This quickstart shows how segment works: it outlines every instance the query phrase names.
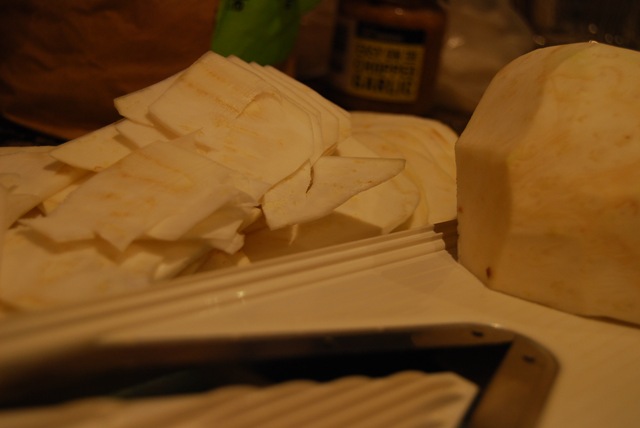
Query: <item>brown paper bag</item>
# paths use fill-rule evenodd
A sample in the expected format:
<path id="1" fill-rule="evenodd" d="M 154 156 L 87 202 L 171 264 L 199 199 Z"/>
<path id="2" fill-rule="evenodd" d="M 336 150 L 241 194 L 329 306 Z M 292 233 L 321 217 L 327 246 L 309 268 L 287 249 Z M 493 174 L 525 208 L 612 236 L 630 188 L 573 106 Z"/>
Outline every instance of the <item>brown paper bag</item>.
<path id="1" fill-rule="evenodd" d="M 16 123 L 59 138 L 70 139 L 113 122 L 119 117 L 113 105 L 113 98 L 152 84 L 185 68 L 209 49 L 218 0 L 60 0 L 52 1 L 30 0 L 4 1 L 0 15 L 0 114 Z"/>

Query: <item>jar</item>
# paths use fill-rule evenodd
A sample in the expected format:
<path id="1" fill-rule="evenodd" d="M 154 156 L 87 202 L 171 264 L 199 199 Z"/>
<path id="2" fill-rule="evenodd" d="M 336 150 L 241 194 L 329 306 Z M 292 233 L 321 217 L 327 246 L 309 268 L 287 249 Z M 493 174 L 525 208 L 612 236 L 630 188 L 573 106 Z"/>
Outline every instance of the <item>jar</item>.
<path id="1" fill-rule="evenodd" d="M 433 107 L 435 85 L 446 25 L 446 13 L 436 0 L 341 0 L 334 38 L 329 79 L 331 88 L 330 95 L 333 101 L 348 110 L 361 110 L 423 115 L 427 115 Z"/>

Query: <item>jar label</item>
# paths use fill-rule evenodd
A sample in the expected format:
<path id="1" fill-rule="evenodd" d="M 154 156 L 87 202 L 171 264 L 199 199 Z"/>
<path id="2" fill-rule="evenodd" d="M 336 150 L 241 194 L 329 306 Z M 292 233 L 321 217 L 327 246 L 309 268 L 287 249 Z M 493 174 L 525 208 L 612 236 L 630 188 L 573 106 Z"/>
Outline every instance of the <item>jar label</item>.
<path id="1" fill-rule="evenodd" d="M 420 87 L 425 50 L 426 36 L 425 31 L 401 29 L 347 19 L 341 19 L 338 23 L 334 44 L 331 78 L 334 85 L 349 94 L 376 100 L 403 102 L 412 102 L 417 99 Z"/>

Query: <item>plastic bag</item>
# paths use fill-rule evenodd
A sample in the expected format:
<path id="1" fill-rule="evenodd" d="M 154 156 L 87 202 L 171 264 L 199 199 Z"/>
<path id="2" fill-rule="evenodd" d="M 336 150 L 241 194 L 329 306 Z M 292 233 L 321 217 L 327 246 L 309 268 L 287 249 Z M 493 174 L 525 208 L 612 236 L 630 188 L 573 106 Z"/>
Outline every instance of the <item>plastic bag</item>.
<path id="1" fill-rule="evenodd" d="M 517 57 L 533 49 L 533 34 L 527 23 L 512 7 L 510 0 L 450 0 L 444 4 L 448 12 L 448 28 L 443 49 L 437 86 L 437 96 L 438 104 L 455 110 L 469 112 L 473 111 L 492 78 L 505 65 Z"/>

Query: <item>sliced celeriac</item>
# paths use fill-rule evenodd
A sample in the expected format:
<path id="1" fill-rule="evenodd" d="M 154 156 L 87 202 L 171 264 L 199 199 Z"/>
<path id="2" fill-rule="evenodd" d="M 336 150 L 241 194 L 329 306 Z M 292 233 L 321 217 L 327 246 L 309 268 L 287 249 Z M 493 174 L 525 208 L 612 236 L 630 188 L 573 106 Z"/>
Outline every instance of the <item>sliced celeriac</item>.
<path id="1" fill-rule="evenodd" d="M 306 171 L 300 174 L 303 178 L 299 178 L 294 175 L 285 180 L 299 180 L 299 184 L 290 188 L 283 187 L 281 191 L 274 191 L 275 187 L 264 195 L 262 207 L 268 225 L 272 230 L 297 223 L 303 223 L 317 219 L 329 213 L 354 195 L 377 185 L 395 176 L 403 170 L 405 163 L 405 159 L 363 158 L 356 158 L 333 156 L 323 156 L 313 165 L 311 181 L 311 185 L 306 192 L 301 192 L 300 188 L 305 181 Z"/>
<path id="2" fill-rule="evenodd" d="M 299 89 L 293 79 L 289 76 L 272 67 L 264 67 L 263 72 L 269 76 L 294 93 L 308 105 L 312 107 L 319 114 L 322 140 L 322 148 L 314 150 L 316 153 L 320 152 L 320 155 L 331 155 L 336 145 L 343 137 L 340 133 L 340 122 L 337 111 L 338 107 L 332 108 L 332 105 L 319 102 L 315 97 Z"/>
<path id="3" fill-rule="evenodd" d="M 355 111 L 351 113 L 352 128 L 357 129 L 361 131 L 366 130 L 376 131 L 379 129 L 401 129 L 415 135 L 418 139 L 422 139 L 428 150 L 440 150 L 443 155 L 453 159 L 455 158 L 454 144 L 457 140 L 458 136 L 455 131 L 448 126 L 438 120 L 417 116 L 402 114 L 376 113 L 371 112 Z"/>
<path id="4" fill-rule="evenodd" d="M 5 212 L 4 219 L 7 223 L 0 226 L 7 228 L 11 226 L 23 216 L 32 212 L 33 208 L 37 207 L 41 203 L 42 198 L 38 196 L 30 194 L 22 194 L 8 193 L 8 201 Z M 4 177 L 0 177 L 1 181 Z"/>
<path id="5" fill-rule="evenodd" d="M 298 107 L 311 117 L 310 127 L 315 139 L 322 141 L 322 132 L 320 120 L 320 113 L 316 108 L 297 92 L 289 89 L 288 85 L 284 84 L 276 77 L 266 71 L 265 67 L 255 62 L 248 63 L 236 56 L 229 56 L 228 60 L 244 69 L 253 73 L 270 85 L 282 95 L 286 97 Z"/>
<path id="6" fill-rule="evenodd" d="M 56 244 L 25 226 L 8 230 L 4 246 L 4 257 L 0 278 L 0 299 L 14 307 L 28 309 L 37 309 L 117 295 L 147 288 L 154 281 L 169 278 L 176 274 L 194 258 L 207 251 L 207 247 L 198 241 L 182 241 L 178 243 L 164 243 L 156 241 L 134 243 L 123 253 L 116 251 L 100 239 Z"/>
<path id="7" fill-rule="evenodd" d="M 251 204 L 244 204 L 234 200 L 217 210 L 201 221 L 183 235 L 183 239 L 214 239 L 221 240 L 230 239 L 234 237 L 236 233 L 241 232 L 249 225 L 253 223 L 258 217 L 260 210 Z"/>
<path id="8" fill-rule="evenodd" d="M 257 203 L 247 195 L 231 187 L 212 186 L 209 194 L 203 194 L 204 198 L 191 205 L 185 205 L 179 212 L 164 219 L 146 233 L 146 237 L 163 240 L 196 239 L 209 241 L 210 247 L 231 253 L 238 250 L 237 244 L 241 243 L 238 232 L 242 226 L 254 218 L 253 210 Z"/>
<path id="9" fill-rule="evenodd" d="M 225 134 L 214 139 L 203 130 L 193 134 L 202 153 L 211 159 L 256 180 L 274 185 L 295 171 L 312 156 L 313 146 L 313 138 L 308 121 L 291 120 L 292 112 L 298 110 L 296 106 L 284 97 L 274 97 L 269 94 L 264 94 L 255 98 L 232 123 L 228 124 Z"/>
<path id="10" fill-rule="evenodd" d="M 55 148 L 51 146 L 43 146 L 36 149 L 0 152 L 0 183 L 8 192 L 8 200 L 5 215 L 6 224 L 0 225 L 7 227 L 14 223 L 21 216 L 37 206 L 44 200 L 61 190 L 85 174 L 85 171 L 67 165 L 51 157 L 50 152 Z"/>
<path id="11" fill-rule="evenodd" d="M 335 213 L 358 219 L 379 229 L 379 234 L 387 234 L 409 221 L 414 214 L 423 196 L 418 188 L 409 177 L 405 167 L 402 172 L 388 180 L 372 188 L 356 194 L 341 205 L 335 208 Z M 351 157 L 366 157 L 375 158 L 379 156 L 352 136 L 340 142 L 337 149 L 337 155 Z M 426 214 L 423 219 L 425 225 L 429 219 Z"/>
<path id="12" fill-rule="evenodd" d="M 228 124 L 240 115 L 253 99 L 261 94 L 268 93 L 277 96 L 276 91 L 261 78 L 213 52 L 207 52 L 185 71 L 154 101 L 148 107 L 152 121 L 160 124 L 178 135 L 185 135 L 202 129 L 208 136 L 218 136 L 224 133 Z"/>
<path id="13" fill-rule="evenodd" d="M 42 201 L 38 206 L 39 209 L 45 216 L 48 215 L 55 209 L 65 200 L 67 196 L 73 192 L 79 187 L 87 180 L 95 174 L 89 173 L 84 175 L 53 195 Z"/>
<path id="14" fill-rule="evenodd" d="M 125 118 L 137 123 L 148 126 L 154 126 L 148 115 L 149 112 L 148 107 L 154 102 L 177 80 L 181 73 L 180 72 L 154 84 L 131 93 L 119 97 L 114 100 L 114 104 L 119 114 Z"/>
<path id="15" fill-rule="evenodd" d="M 151 126 L 142 124 L 126 119 L 124 119 L 115 124 L 116 129 L 122 137 L 132 143 L 138 148 L 143 147 L 151 143 L 158 141 L 166 141 L 175 138 L 176 136 L 156 126 Z"/>
<path id="16" fill-rule="evenodd" d="M 92 177 L 66 198 L 63 203 L 47 217 L 23 221 L 57 242 L 63 242 L 101 237 L 122 251 L 134 240 L 143 235 L 169 216 L 178 215 L 184 206 L 188 206 L 210 194 L 210 187 L 229 178 L 228 169 L 206 158 L 170 142 L 157 142 L 133 152 L 111 167 Z M 217 207 L 213 204 L 206 207 L 212 211 Z M 209 211 L 199 217 L 205 218 Z"/>
<path id="17" fill-rule="evenodd" d="M 242 251 L 249 261 L 255 262 L 326 247 L 333 245 L 349 242 L 381 235 L 380 227 L 352 216 L 334 211 L 319 219 L 274 230 L 265 227 L 246 234 Z"/>
<path id="18" fill-rule="evenodd" d="M 272 185 L 255 177 L 258 174 L 246 175 L 246 167 L 241 167 L 248 164 L 246 152 L 233 153 L 233 147 L 220 147 L 221 152 L 216 152 L 216 156 L 211 153 L 212 148 L 199 142 L 203 137 L 201 132 L 195 132 L 172 140 L 171 143 L 197 154 L 206 157 L 219 164 L 225 166 L 228 170 L 227 182 L 241 191 L 249 195 L 255 200 L 259 200 L 262 196 Z"/>
<path id="19" fill-rule="evenodd" d="M 241 249 L 236 252 L 231 254 L 216 250 L 213 250 L 204 257 L 197 265 L 193 266 L 192 273 L 211 271 L 241 266 L 246 266 L 252 263 L 251 262 Z"/>
<path id="20" fill-rule="evenodd" d="M 89 171 L 97 172 L 109 167 L 130 153 L 136 146 L 130 143 L 118 132 L 117 123 L 114 123 L 84 135 L 52 149 L 50 153 L 51 157 L 71 166 Z"/>
<path id="21" fill-rule="evenodd" d="M 385 134 L 378 143 L 366 145 L 352 137 L 352 114 L 330 102 L 315 91 L 277 70 L 207 52 L 189 68 L 163 81 L 114 100 L 122 120 L 54 148 L 0 149 L 0 185 L 10 202 L 1 213 L 19 220 L 9 231 L 2 250 L 11 257 L 0 261 L 0 306 L 27 309 L 81 301 L 144 289 L 162 280 L 203 271 L 246 264 L 261 259 L 378 235 L 428 221 L 426 196 L 436 184 L 416 185 L 409 179 L 424 179 L 416 170 L 443 159 L 449 168 L 449 138 L 426 155 L 418 153 L 423 130 L 426 140 L 434 138 L 436 126 L 425 127 L 419 118 L 382 116 L 377 124 L 374 113 L 358 114 L 355 122 L 363 134 Z M 392 149 L 395 134 L 401 135 L 408 149 Z M 425 158 L 408 168 L 407 155 Z M 13 165 L 13 159 L 29 159 L 27 163 Z"/>
<path id="22" fill-rule="evenodd" d="M 375 120 L 370 113 L 353 112 L 354 126 L 352 133 L 354 137 L 382 157 L 401 157 L 407 160 L 407 174 L 421 190 L 424 201 L 421 205 L 422 214 L 414 216 L 413 226 L 419 226 L 426 212 L 428 224 L 433 224 L 456 219 L 456 166 L 453 154 L 456 140 L 455 133 L 439 122 L 418 118 L 405 117 L 399 121 L 398 125 L 394 125 L 386 115 L 382 115 L 379 125 L 375 124 Z M 407 131 L 402 122 L 414 125 L 419 124 L 420 132 Z"/>
<path id="23" fill-rule="evenodd" d="M 284 95 L 302 111 L 309 116 L 308 120 L 312 137 L 312 152 L 309 159 L 312 164 L 321 156 L 325 153 L 327 144 L 325 136 L 326 132 L 326 123 L 320 111 L 316 107 L 297 91 L 290 88 L 288 84 L 273 74 L 266 71 L 265 67 L 255 63 L 248 65 L 256 74 L 268 82 Z M 295 116 L 291 118 L 295 121 Z"/>
<path id="24" fill-rule="evenodd" d="M 399 148 L 403 158 L 412 160 L 415 167 L 411 167 L 411 173 L 424 189 L 428 204 L 430 208 L 429 220 L 431 224 L 452 220 L 456 217 L 456 179 L 454 174 L 455 168 L 455 162 L 452 158 L 448 163 L 444 158 L 437 158 L 417 144 L 399 144 Z M 411 136 L 406 134 L 390 132 L 388 133 L 382 132 L 380 137 L 386 139 L 389 144 L 396 144 L 398 140 L 412 142 Z M 374 150 L 384 150 L 381 145 L 377 145 L 369 140 Z M 419 143 L 419 140 L 413 140 L 413 143 Z"/>
<path id="25" fill-rule="evenodd" d="M 326 141 L 335 140 L 334 144 L 349 136 L 351 131 L 351 122 L 350 113 L 319 94 L 308 86 L 297 80 L 291 78 L 279 70 L 271 66 L 266 66 L 265 70 L 279 77 L 285 83 L 289 85 L 295 90 L 299 92 L 301 96 L 306 97 L 309 101 L 317 104 L 321 110 L 328 113 L 323 120 L 329 120 L 330 116 L 333 116 L 337 122 L 337 136 Z"/>

